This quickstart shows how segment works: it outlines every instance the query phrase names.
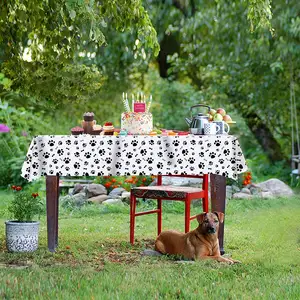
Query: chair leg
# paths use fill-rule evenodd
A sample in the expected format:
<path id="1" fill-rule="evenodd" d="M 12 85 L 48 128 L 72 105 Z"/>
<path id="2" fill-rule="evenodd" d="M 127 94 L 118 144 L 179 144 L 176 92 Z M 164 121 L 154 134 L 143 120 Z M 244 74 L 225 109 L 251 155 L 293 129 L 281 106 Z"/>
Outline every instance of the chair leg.
<path id="1" fill-rule="evenodd" d="M 203 177 L 203 179 L 202 188 L 205 194 L 203 199 L 202 200 L 203 212 L 208 212 L 209 210 L 209 195 L 208 191 L 209 183 L 209 175 L 207 174 L 206 173 Z"/>
<path id="2" fill-rule="evenodd" d="M 190 231 L 190 204 L 191 202 L 189 198 L 187 197 L 185 201 L 185 233 L 186 233 Z"/>
<path id="3" fill-rule="evenodd" d="M 162 184 L 162 175 L 157 175 L 157 186 L 161 186 Z"/>
<path id="4" fill-rule="evenodd" d="M 130 196 L 130 242 L 133 246 L 134 242 L 134 238 L 135 222 L 136 204 L 136 198 L 132 193 Z"/>
<path id="5" fill-rule="evenodd" d="M 161 233 L 162 229 L 162 199 L 157 199 L 157 209 L 159 210 L 157 214 L 157 230 L 158 234 L 156 235 L 158 235 Z"/>

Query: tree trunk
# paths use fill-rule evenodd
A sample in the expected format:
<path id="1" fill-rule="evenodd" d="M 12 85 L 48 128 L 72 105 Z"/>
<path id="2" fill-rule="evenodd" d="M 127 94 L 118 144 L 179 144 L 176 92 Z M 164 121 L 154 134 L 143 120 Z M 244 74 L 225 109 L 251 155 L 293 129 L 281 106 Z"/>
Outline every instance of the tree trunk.
<path id="1" fill-rule="evenodd" d="M 160 51 L 157 60 L 159 65 L 159 69 L 160 75 L 163 79 L 168 77 L 168 70 L 170 66 L 170 65 L 167 61 L 167 56 L 170 55 L 174 54 L 175 52 L 179 53 L 180 49 L 180 46 L 178 40 L 175 36 L 171 34 L 172 35 L 165 35 L 160 43 Z"/>
<path id="2" fill-rule="evenodd" d="M 259 115 L 254 112 L 250 111 L 251 112 L 245 112 L 241 111 L 243 117 L 251 132 L 252 132 L 271 162 L 286 160 L 287 162 L 287 159 L 283 153 L 281 149 L 280 145 L 274 137 L 271 131 L 263 121 Z"/>

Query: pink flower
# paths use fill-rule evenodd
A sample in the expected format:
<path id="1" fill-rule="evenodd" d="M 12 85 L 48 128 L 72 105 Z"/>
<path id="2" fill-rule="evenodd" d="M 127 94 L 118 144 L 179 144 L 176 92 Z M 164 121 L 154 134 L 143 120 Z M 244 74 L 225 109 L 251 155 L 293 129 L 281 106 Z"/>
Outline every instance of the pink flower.
<path id="1" fill-rule="evenodd" d="M 22 132 L 22 136 L 27 137 L 28 135 L 28 133 L 27 132 L 23 130 Z"/>
<path id="2" fill-rule="evenodd" d="M 7 133 L 5 132 L 10 132 L 10 128 L 4 124 L 0 124 L 0 132 Z"/>

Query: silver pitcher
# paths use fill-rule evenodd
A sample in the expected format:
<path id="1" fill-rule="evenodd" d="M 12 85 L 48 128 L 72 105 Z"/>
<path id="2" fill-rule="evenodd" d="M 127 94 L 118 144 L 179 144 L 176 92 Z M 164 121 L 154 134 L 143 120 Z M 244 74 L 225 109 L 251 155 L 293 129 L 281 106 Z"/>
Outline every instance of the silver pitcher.
<path id="1" fill-rule="evenodd" d="M 199 135 L 203 135 L 204 133 L 204 124 L 208 123 L 209 121 L 209 116 L 206 116 L 208 115 L 202 113 L 198 113 L 197 115 L 191 117 L 193 118 L 192 119 L 186 118 L 185 119 L 187 123 L 189 126 L 189 130 L 191 134 Z M 190 109 L 191 115 L 192 115 L 192 110 L 193 108 L 198 107 L 207 107 L 208 109 L 208 113 L 210 110 L 210 106 L 205 105 L 201 104 L 197 104 L 199 105 L 192 106 Z"/>

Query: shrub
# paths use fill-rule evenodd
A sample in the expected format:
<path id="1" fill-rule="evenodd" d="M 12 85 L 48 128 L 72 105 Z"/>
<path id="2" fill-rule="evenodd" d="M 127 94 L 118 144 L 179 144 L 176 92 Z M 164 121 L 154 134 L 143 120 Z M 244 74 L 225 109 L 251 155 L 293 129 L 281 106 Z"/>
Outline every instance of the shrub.
<path id="1" fill-rule="evenodd" d="M 155 177 L 156 176 L 131 176 L 127 177 L 121 176 L 105 176 L 101 177 L 97 177 L 96 179 L 96 183 L 99 183 L 103 185 L 107 188 L 108 192 L 115 188 L 121 187 L 128 191 L 133 187 L 138 186 L 147 186 L 152 182 Z"/>
<path id="2" fill-rule="evenodd" d="M 12 182 L 15 184 L 22 185 L 27 182 L 20 176 L 21 172 L 21 168 L 33 135 L 37 134 L 41 134 L 46 131 L 50 132 L 51 125 L 47 124 L 40 113 L 35 113 L 32 108 L 26 109 L 22 107 L 14 107 L 5 102 L 0 100 L 0 150 L 0 178 L 1 176 L 0 186 L 6 186 Z"/>
<path id="3" fill-rule="evenodd" d="M 34 216 L 39 215 L 42 211 L 42 204 L 39 196 L 38 193 L 32 193 L 28 191 L 24 191 L 21 186 L 14 186 L 13 184 L 12 188 L 14 191 L 14 196 L 12 202 L 11 202 L 8 207 L 8 211 L 12 214 L 13 220 L 20 222 L 32 221 Z"/>

